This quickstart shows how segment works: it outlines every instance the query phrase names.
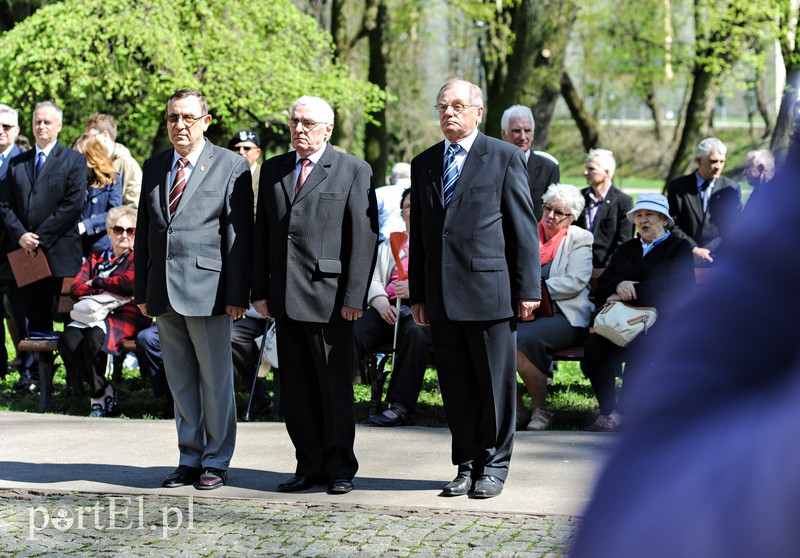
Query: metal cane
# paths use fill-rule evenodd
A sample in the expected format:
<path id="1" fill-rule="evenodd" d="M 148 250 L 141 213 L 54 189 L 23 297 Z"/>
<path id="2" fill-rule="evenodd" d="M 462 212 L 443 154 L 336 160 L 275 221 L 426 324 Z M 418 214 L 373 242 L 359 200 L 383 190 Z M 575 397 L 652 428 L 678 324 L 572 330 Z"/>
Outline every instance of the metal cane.
<path id="1" fill-rule="evenodd" d="M 396 368 L 395 362 L 397 345 L 397 340 L 401 315 L 400 308 L 401 310 L 401 301 L 400 297 L 396 297 L 396 303 L 397 313 L 396 320 L 394 326 L 394 331 L 392 349 L 392 373 L 394 373 Z"/>
<path id="2" fill-rule="evenodd" d="M 250 422 L 250 411 L 252 402 L 254 397 L 254 393 L 258 377 L 258 374 L 263 357 L 266 344 L 266 335 L 270 325 L 270 319 L 265 318 L 266 325 L 265 326 L 258 358 L 256 363 L 253 380 L 246 410 L 243 419 L 244 422 Z"/>

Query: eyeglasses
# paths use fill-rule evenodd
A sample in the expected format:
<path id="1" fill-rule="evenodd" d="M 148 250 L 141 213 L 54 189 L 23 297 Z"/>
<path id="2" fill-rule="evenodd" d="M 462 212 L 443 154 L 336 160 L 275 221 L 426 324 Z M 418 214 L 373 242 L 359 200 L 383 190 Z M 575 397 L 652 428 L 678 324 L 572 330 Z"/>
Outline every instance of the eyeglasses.
<path id="1" fill-rule="evenodd" d="M 5 124 L 0 124 L 0 126 L 5 132 L 9 132 L 11 129 L 15 127 L 15 125 Z"/>
<path id="2" fill-rule="evenodd" d="M 321 122 L 316 122 L 309 120 L 300 120 L 292 119 L 288 121 L 288 127 L 291 129 L 297 129 L 298 125 L 302 125 L 304 130 L 308 133 L 320 125 L 325 123 Z"/>
<path id="3" fill-rule="evenodd" d="M 124 228 L 120 226 L 115 226 L 111 228 L 115 234 L 120 236 L 124 233 L 127 233 L 128 236 L 134 236 L 136 232 L 136 228 L 134 227 Z"/>
<path id="4" fill-rule="evenodd" d="M 205 114 L 197 117 L 189 116 L 185 116 L 174 114 L 169 114 L 165 116 L 168 123 L 174 125 L 178 123 L 182 120 L 188 129 L 190 128 L 197 122 L 209 115 Z"/>
<path id="5" fill-rule="evenodd" d="M 253 149 L 257 149 L 258 148 L 254 146 L 250 146 L 240 145 L 241 146 L 236 146 L 234 147 L 234 151 L 242 151 L 248 152 Z"/>
<path id="6" fill-rule="evenodd" d="M 454 114 L 457 115 L 461 113 L 470 108 L 476 107 L 477 105 L 458 103 L 453 103 L 449 104 L 443 103 L 438 104 L 433 107 L 441 114 L 445 114 L 450 107 L 452 109 Z"/>
<path id="7" fill-rule="evenodd" d="M 555 209 L 551 206 L 547 204 L 543 204 L 542 209 L 543 207 L 543 215 L 547 215 L 551 212 L 553 212 L 558 220 L 563 219 L 572 215 L 571 213 L 565 213 L 559 210 Z"/>

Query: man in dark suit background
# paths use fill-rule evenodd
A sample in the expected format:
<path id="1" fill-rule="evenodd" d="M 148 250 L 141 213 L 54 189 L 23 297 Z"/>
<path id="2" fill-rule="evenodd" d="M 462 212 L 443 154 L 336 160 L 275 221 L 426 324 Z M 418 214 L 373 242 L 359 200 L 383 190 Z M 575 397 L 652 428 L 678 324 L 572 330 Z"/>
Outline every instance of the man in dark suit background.
<path id="1" fill-rule="evenodd" d="M 205 97 L 199 91 L 181 90 L 172 95 L 166 105 L 168 136 L 174 147 L 145 161 L 135 244 L 135 301 L 145 315 L 156 316 L 166 376 L 174 400 L 180 459 L 179 467 L 163 481 L 162 486 L 170 488 L 193 484 L 199 489 L 215 489 L 225 484 L 236 438 L 236 417 L 231 349 L 231 323 L 242 316 L 248 304 L 252 233 L 253 198 L 248 161 L 228 150 L 214 145 L 203 136 L 212 120 Z"/>
<path id="2" fill-rule="evenodd" d="M 53 327 L 53 316 L 64 277 L 75 277 L 81 266 L 81 243 L 78 227 L 87 186 L 87 165 L 85 157 L 57 142 L 62 125 L 63 113 L 54 103 L 47 101 L 36 105 L 33 115 L 33 132 L 36 148 L 18 155 L 3 165 L 8 165 L 4 182 L 0 214 L 15 248 L 22 247 L 31 257 L 41 250 L 47 260 L 52 276 L 20 288 L 30 331 L 51 331 Z M 47 359 L 46 364 L 52 364 L 53 354 L 40 353 L 38 358 Z"/>
<path id="3" fill-rule="evenodd" d="M 255 309 L 264 316 L 276 318 L 278 353 L 281 366 L 280 391 L 287 430 L 296 449 L 296 474 L 278 486 L 279 491 L 292 492 L 326 484 L 329 495 L 351 492 L 358 464 L 353 450 L 355 431 L 352 379 L 353 363 L 353 322 L 362 315 L 375 258 L 377 242 L 377 209 L 370 168 L 364 161 L 338 152 L 328 143 L 334 126 L 334 112 L 322 98 L 303 96 L 291 106 L 289 124 L 294 151 L 274 157 L 262 164 L 253 256 L 254 268 L 251 298 Z"/>
<path id="4" fill-rule="evenodd" d="M 612 152 L 604 149 L 591 149 L 587 155 L 584 173 L 588 186 L 581 191 L 585 200 L 585 209 L 575 224 L 592 232 L 594 236 L 593 249 L 593 268 L 606 268 L 612 256 L 619 246 L 633 237 L 633 225 L 627 218 L 627 214 L 633 207 L 633 199 L 614 186 L 612 182 L 616 167 L 616 162 Z"/>
<path id="5" fill-rule="evenodd" d="M 444 487 L 443 496 L 472 495 L 477 498 L 489 498 L 501 494 L 507 474 L 513 446 L 516 397 L 516 316 L 528 320 L 541 296 L 538 234 L 522 151 L 505 142 L 485 136 L 476 129 L 483 115 L 483 94 L 478 86 L 462 80 L 450 80 L 440 90 L 436 104 L 445 141 L 432 146 L 412 160 L 410 259 L 409 271 L 410 299 L 415 323 L 431 326 L 434 353 L 446 415 L 452 435 L 452 459 L 458 470 L 456 478 Z"/>
<path id="6" fill-rule="evenodd" d="M 7 300 L 0 300 L 0 338 L 5 340 L 5 326 L 6 306 L 10 307 L 10 314 L 20 338 L 27 338 L 27 324 L 24 312 L 24 304 L 19 290 L 15 281 L 7 258 L 0 256 L 0 289 Z M 19 134 L 18 115 L 17 111 L 8 105 L 0 104 L 0 186 L 5 179 L 12 158 L 24 152 L 15 142 Z M 18 353 L 20 381 L 19 385 L 29 388 L 33 383 L 31 376 L 31 368 L 33 364 L 33 354 L 25 352 Z M 6 227 L 0 227 L 0 249 L 4 254 L 19 247 L 10 237 Z M 0 378 L 6 375 L 8 362 L 8 356 L 4 343 L 0 347 Z"/>
<path id="7" fill-rule="evenodd" d="M 542 219 L 542 197 L 549 185 L 560 182 L 560 171 L 558 161 L 548 153 L 531 150 L 535 129 L 535 122 L 532 112 L 529 107 L 521 105 L 514 105 L 505 110 L 501 119 L 501 135 L 503 140 L 518 146 L 522 149 L 526 160 L 531 196 L 537 221 Z"/>
<path id="8" fill-rule="evenodd" d="M 668 186 L 668 197 L 671 215 L 676 225 L 671 229 L 675 235 L 688 240 L 692 246 L 696 265 L 708 265 L 714 262 L 715 253 L 719 250 L 726 232 L 738 219 L 741 213 L 741 190 L 738 183 L 721 175 L 724 168 L 727 149 L 724 143 L 718 139 L 713 137 L 702 140 L 695 149 L 697 168 L 695 172 L 675 179 Z"/>

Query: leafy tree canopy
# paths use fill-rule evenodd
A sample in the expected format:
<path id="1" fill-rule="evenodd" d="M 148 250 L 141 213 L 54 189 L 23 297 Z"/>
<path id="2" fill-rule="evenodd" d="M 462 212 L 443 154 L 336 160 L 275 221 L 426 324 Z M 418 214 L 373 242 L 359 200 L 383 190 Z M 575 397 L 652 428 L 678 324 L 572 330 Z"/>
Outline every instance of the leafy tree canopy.
<path id="1" fill-rule="evenodd" d="M 30 133 L 29 120 L 35 103 L 51 99 L 65 110 L 62 138 L 69 141 L 83 131 L 82 121 L 93 112 L 105 112 L 116 116 L 120 136 L 138 158 L 148 157 L 163 125 L 164 104 L 171 93 L 180 88 L 196 88 L 207 95 L 215 120 L 209 135 L 225 140 L 240 122 L 257 122 L 278 127 L 286 120 L 285 112 L 293 100 L 304 94 L 321 96 L 340 109 L 350 107 L 368 114 L 383 104 L 383 94 L 374 86 L 347 76 L 347 68 L 332 61 L 330 36 L 320 30 L 313 19 L 302 14 L 289 0 L 272 0 L 268 3 L 214 0 L 198 3 L 188 0 L 66 0 L 43 8 L 0 37 L 0 82 L 6 85 L 1 101 L 15 107 L 21 114 L 23 133 Z"/>

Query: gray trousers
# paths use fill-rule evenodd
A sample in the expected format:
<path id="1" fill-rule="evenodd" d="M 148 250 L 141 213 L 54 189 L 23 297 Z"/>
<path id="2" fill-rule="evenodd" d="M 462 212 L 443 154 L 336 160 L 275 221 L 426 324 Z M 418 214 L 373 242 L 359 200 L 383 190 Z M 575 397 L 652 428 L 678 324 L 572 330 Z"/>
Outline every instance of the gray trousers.
<path id="1" fill-rule="evenodd" d="M 175 413 L 181 464 L 193 467 L 210 467 L 227 470 L 234 450 L 236 434 L 236 411 L 234 395 L 231 349 L 231 318 L 227 314 L 203 317 L 192 317 L 180 315 L 168 306 L 167 310 L 156 318 L 161 344 L 166 377 L 175 402 Z"/>

